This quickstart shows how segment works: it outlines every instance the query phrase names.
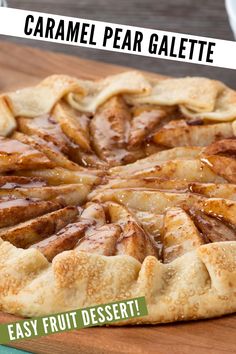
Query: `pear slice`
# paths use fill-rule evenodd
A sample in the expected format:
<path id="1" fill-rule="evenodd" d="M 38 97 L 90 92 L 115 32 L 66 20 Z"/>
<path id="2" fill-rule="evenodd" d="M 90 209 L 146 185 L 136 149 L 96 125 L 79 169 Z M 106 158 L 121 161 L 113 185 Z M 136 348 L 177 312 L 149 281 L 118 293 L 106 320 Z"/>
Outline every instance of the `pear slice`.
<path id="1" fill-rule="evenodd" d="M 117 250 L 116 254 L 121 255 L 127 255 L 131 256 L 135 258 L 142 263 L 147 256 L 151 255 L 157 257 L 157 250 L 151 242 L 148 236 L 140 226 L 136 222 L 132 221 L 127 221 L 123 227 L 123 231 L 120 236 L 117 243 Z"/>
<path id="2" fill-rule="evenodd" d="M 119 224 L 121 227 L 121 228 L 129 221 L 134 221 L 134 217 L 126 207 L 117 203 L 111 202 L 106 202 L 104 205 L 105 208 L 107 212 L 107 215 L 109 215 L 110 222 L 113 223 Z"/>
<path id="3" fill-rule="evenodd" d="M 89 118 L 85 114 L 81 114 L 63 101 L 56 104 L 52 112 L 53 117 L 59 124 L 64 134 L 72 141 L 86 151 L 91 151 L 90 143 L 89 138 L 90 140 L 89 134 Z"/>
<path id="4" fill-rule="evenodd" d="M 128 138 L 129 126 L 131 118 L 130 112 L 124 100 L 120 97 L 113 97 L 100 107 L 94 117 L 92 118 L 90 126 L 91 133 L 93 136 L 93 147 L 98 156 L 102 159 L 112 164 L 122 163 L 129 157 L 130 153 L 126 149 L 126 145 Z"/>
<path id="5" fill-rule="evenodd" d="M 53 118 L 48 115 L 43 115 L 33 119 L 21 117 L 17 118 L 19 131 L 27 135 L 35 135 L 39 137 L 48 142 L 52 143 L 64 154 L 68 155 L 70 151 L 70 144 L 66 137 L 61 130 L 59 125 Z"/>
<path id="6" fill-rule="evenodd" d="M 33 148 L 14 139 L 0 138 L 0 172 L 2 173 L 27 169 L 48 168 L 52 168 L 54 165 L 47 157 L 46 155 L 39 151 Z"/>
<path id="7" fill-rule="evenodd" d="M 194 148 L 180 147 L 169 150 L 162 151 L 128 165 L 122 166 L 114 167 L 109 170 L 110 175 L 112 176 L 124 178 L 133 178 L 156 177 L 164 179 L 174 179 L 183 181 L 214 182 L 225 182 L 224 178 L 213 172 L 211 168 L 204 163 L 201 159 L 202 148 Z"/>
<path id="8" fill-rule="evenodd" d="M 167 208 L 185 205 L 190 206 L 196 203 L 201 203 L 201 205 L 205 203 L 206 197 L 195 194 L 189 193 L 183 193 L 165 192 L 154 190 L 124 189 L 110 189 L 104 190 L 101 194 L 97 194 L 92 201 L 103 203 L 112 201 L 120 204 L 126 207 L 127 209 L 137 211 L 147 211 L 151 213 L 159 214 L 163 214 Z"/>
<path id="9" fill-rule="evenodd" d="M 77 154 L 77 162 L 82 166 L 86 168 L 92 168 L 106 170 L 109 168 L 109 164 L 105 161 L 99 158 L 94 152 L 90 152 L 84 151 L 81 149 Z"/>
<path id="10" fill-rule="evenodd" d="M 170 190 L 176 191 L 179 190 L 187 191 L 190 183 L 186 181 L 177 180 L 161 179 L 163 178 L 154 177 L 132 178 L 132 177 L 128 179 L 108 179 L 108 183 L 104 185 L 99 186 L 98 190 L 109 189 L 133 188 L 137 189 L 138 188 L 147 190 L 147 189 Z"/>
<path id="11" fill-rule="evenodd" d="M 185 192 L 192 191 L 188 189 L 192 184 L 187 181 L 177 180 L 171 180 L 155 177 L 131 178 L 126 179 L 122 178 L 123 179 L 118 179 L 108 178 L 107 183 L 100 185 L 89 194 L 90 199 L 96 198 L 96 194 L 97 195 L 108 189 L 130 189 L 128 188 L 139 190 L 153 190 L 168 191 L 175 192 L 180 191 Z"/>
<path id="12" fill-rule="evenodd" d="M 123 170 L 119 175 L 124 178 L 124 177 L 129 178 L 133 176 L 142 178 L 147 177 L 156 177 L 166 179 L 174 179 L 189 182 L 194 182 L 192 181 L 201 182 L 210 182 L 217 183 L 224 182 L 225 178 L 212 170 L 207 164 L 199 159 L 185 160 L 180 160 L 176 159 L 176 160 L 164 162 L 157 162 L 151 167 L 146 169 L 142 169 L 143 166 L 140 163 L 140 166 L 136 165 L 134 170 L 132 173 L 132 168 L 129 164 L 130 169 L 128 171 L 128 168 Z M 125 174 L 127 170 L 129 174 Z M 140 168 L 140 170 L 136 169 Z M 114 171 L 111 172 L 114 173 Z"/>
<path id="13" fill-rule="evenodd" d="M 25 221 L 55 210 L 59 209 L 63 206 L 61 202 L 57 201 L 44 201 L 34 200 L 26 198 L 22 199 L 0 199 L 0 227 L 12 226 L 17 224 L 17 223 Z"/>
<path id="14" fill-rule="evenodd" d="M 220 176 L 225 180 L 231 183 L 236 183 L 236 158 L 232 157 L 228 157 L 217 155 L 209 155 L 203 158 L 202 157 L 202 162 L 210 168 L 213 172 L 214 173 Z"/>
<path id="15" fill-rule="evenodd" d="M 117 224 L 121 227 L 122 231 L 117 243 L 117 254 L 124 254 L 129 255 L 133 257 L 142 262 L 146 256 L 151 255 L 157 257 L 157 247 L 156 247 L 153 235 L 147 233 L 142 229 L 134 215 L 128 210 L 123 206 L 119 204 L 111 202 L 106 202 L 105 206 L 108 210 L 111 222 Z"/>
<path id="16" fill-rule="evenodd" d="M 205 238 L 208 242 L 213 242 L 232 241 L 236 241 L 236 226 L 233 227 L 233 226 L 228 223 L 225 223 L 223 218 L 219 219 L 216 218 L 205 214 L 198 209 L 190 208 L 189 213 L 192 219 L 194 220 L 195 224 L 202 233 Z"/>
<path id="17" fill-rule="evenodd" d="M 189 186 L 189 190 L 195 193 L 202 194 L 210 198 L 223 198 L 232 200 L 236 201 L 236 184 L 224 184 L 204 183 L 190 183 Z"/>
<path id="18" fill-rule="evenodd" d="M 134 117 L 131 122 L 130 135 L 129 134 L 128 144 L 130 147 L 134 147 L 142 143 L 153 130 L 161 121 L 166 115 L 166 111 L 158 109 L 160 110 L 154 110 L 147 112 L 148 111 L 141 113 L 141 114 Z"/>
<path id="19" fill-rule="evenodd" d="M 67 185 L 54 186 L 42 187 L 22 188 L 18 188 L 8 189 L 0 188 L 0 197 L 5 196 L 12 196 L 20 198 L 35 198 L 43 200 L 52 200 L 55 198 L 60 198 L 65 205 L 76 205 L 82 204 L 85 200 L 90 190 L 90 186 L 83 184 L 69 184 Z"/>
<path id="20" fill-rule="evenodd" d="M 178 207 L 167 210 L 164 218 L 163 245 L 163 259 L 164 263 L 168 263 L 172 261 L 186 253 L 191 251 L 197 248 L 205 242 L 188 214 L 181 208 Z"/>
<path id="21" fill-rule="evenodd" d="M 75 221 L 78 216 L 78 211 L 76 207 L 67 207 L 55 211 L 35 218 L 12 227 L 0 229 L 0 237 L 4 240 L 8 241 L 12 244 L 19 248 L 25 248 L 32 244 L 41 240 L 58 231 L 65 226 L 70 223 Z"/>
<path id="22" fill-rule="evenodd" d="M 104 225 L 99 227 L 95 229 L 78 242 L 79 243 L 76 248 L 77 251 L 81 251 L 90 253 L 94 253 L 107 256 L 111 256 L 115 254 L 116 248 L 116 244 L 121 231 L 120 227 L 117 225 L 110 224 Z"/>
<path id="23" fill-rule="evenodd" d="M 151 155 L 145 158 L 130 164 L 124 166 L 120 166 L 114 167 L 110 169 L 110 175 L 116 175 L 120 177 L 125 176 L 123 177 L 129 176 L 140 175 L 146 171 L 154 171 L 165 162 L 169 162 L 175 160 L 191 160 L 199 157 L 203 149 L 199 148 L 178 147 L 173 149 L 161 151 Z"/>
<path id="24" fill-rule="evenodd" d="M 198 209 L 210 216 L 215 217 L 228 223 L 234 226 L 236 226 L 236 201 L 228 200 L 229 199 L 215 198 L 211 198 L 200 201 L 198 204 Z"/>
<path id="25" fill-rule="evenodd" d="M 151 235 L 155 242 L 155 246 L 157 250 L 158 259 L 162 260 L 162 236 L 164 221 L 164 215 L 162 214 L 153 213 L 146 211 L 142 211 L 132 210 L 133 213 L 141 226 L 148 235 Z"/>
<path id="26" fill-rule="evenodd" d="M 47 156 L 49 160 L 50 160 L 57 166 L 69 169 L 70 170 L 83 170 L 83 168 L 77 164 L 72 161 L 71 161 L 62 153 L 59 150 L 53 143 L 49 142 L 48 142 L 37 136 L 36 135 L 28 136 L 25 134 L 18 132 L 14 132 L 13 136 L 12 137 L 21 142 L 27 144 L 40 151 Z"/>
<path id="27" fill-rule="evenodd" d="M 9 189 L 21 187 L 25 188 L 40 187 L 44 187 L 48 184 L 44 180 L 36 177 L 32 177 L 14 176 L 0 176 L 0 187 L 5 189 Z"/>
<path id="28" fill-rule="evenodd" d="M 56 255 L 65 251 L 73 249 L 76 245 L 81 237 L 83 237 L 87 224 L 80 221 L 78 222 L 69 224 L 55 234 L 41 241 L 30 246 L 30 248 L 35 248 L 41 252 L 47 258 L 50 263 Z"/>
<path id="29" fill-rule="evenodd" d="M 93 170 L 89 170 L 86 172 L 77 171 L 73 171 L 59 167 L 56 168 L 48 169 L 27 170 L 19 171 L 18 170 L 17 175 L 29 176 L 32 177 L 38 177 L 46 180 L 48 184 L 52 185 L 67 184 L 82 183 L 90 185 L 98 183 L 100 180 L 99 176 L 100 172 Z"/>
<path id="30" fill-rule="evenodd" d="M 215 155 L 219 154 L 227 156 L 232 156 L 234 157 L 236 153 L 236 139 L 224 139 L 217 141 L 208 146 L 204 149 L 204 155 Z"/>
<path id="31" fill-rule="evenodd" d="M 172 121 L 164 126 L 153 135 L 153 140 L 156 144 L 171 148 L 171 147 L 184 146 L 206 146 L 217 140 L 224 138 L 229 138 L 233 136 L 233 130 L 231 122 L 227 123 L 223 123 L 204 125 L 190 125 L 184 120 L 176 120 Z"/>
<path id="32" fill-rule="evenodd" d="M 231 183 L 236 183 L 236 139 L 222 139 L 210 145 L 204 149 L 202 161 L 210 167 L 213 172 L 223 177 L 223 178 Z"/>
<path id="33" fill-rule="evenodd" d="M 81 215 L 81 220 L 84 220 L 91 221 L 92 226 L 100 227 L 106 224 L 106 217 L 104 209 L 102 205 L 97 203 L 96 203 L 91 202 L 86 204 L 86 208 L 84 210 Z"/>

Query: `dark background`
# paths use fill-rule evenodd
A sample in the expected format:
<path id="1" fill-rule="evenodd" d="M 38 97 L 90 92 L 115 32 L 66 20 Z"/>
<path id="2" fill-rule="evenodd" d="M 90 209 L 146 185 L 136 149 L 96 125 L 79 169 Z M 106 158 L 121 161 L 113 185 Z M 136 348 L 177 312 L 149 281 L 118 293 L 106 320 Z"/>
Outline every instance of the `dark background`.
<path id="1" fill-rule="evenodd" d="M 221 39 L 233 40 L 233 35 L 230 29 L 225 8 L 224 0 L 37 0 L 8 0 L 8 6 L 18 8 L 58 14 L 83 18 L 124 24 L 150 28 L 184 33 Z M 181 76 L 191 75 L 206 76 L 221 80 L 236 88 L 236 71 L 227 69 L 215 68 L 201 65 L 197 65 L 165 60 L 111 52 L 85 48 L 28 40 L 8 39 L 34 46 L 40 47 L 56 51 L 60 51 L 86 58 L 118 64 L 161 73 L 166 75 Z"/>

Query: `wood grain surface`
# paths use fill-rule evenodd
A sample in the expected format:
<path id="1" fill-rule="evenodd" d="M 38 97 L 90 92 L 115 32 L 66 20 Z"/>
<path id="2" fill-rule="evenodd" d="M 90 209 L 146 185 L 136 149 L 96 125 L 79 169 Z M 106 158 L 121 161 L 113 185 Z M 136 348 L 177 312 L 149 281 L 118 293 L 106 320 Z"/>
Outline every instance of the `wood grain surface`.
<path id="1" fill-rule="evenodd" d="M 202 321 L 154 326 L 111 328 L 93 328 L 53 335 L 20 342 L 11 342 L 12 346 L 41 354 L 65 354 L 70 353 L 79 354 L 171 354 L 226 354 L 236 354 L 236 316 L 231 315 L 218 319 Z M 53 73 L 64 73 L 90 79 L 124 71 L 123 67 L 116 66 L 84 60 L 78 58 L 47 52 L 25 47 L 21 47 L 5 42 L 0 42 L 0 92 L 36 83 L 42 78 Z M 17 317 L 1 313 L 0 318 L 0 323 L 7 323 L 17 321 Z"/>
<path id="2" fill-rule="evenodd" d="M 42 0 L 38 1 L 32 0 L 7 0 L 9 7 L 25 9 L 58 14 L 77 17 L 144 27 L 162 30 L 172 31 L 229 40 L 233 40 L 233 36 L 229 25 L 224 3 L 224 0 L 118 0 Z M 236 88 L 236 72 L 232 70 L 193 64 L 189 64 L 172 61 L 125 54 L 120 54 L 106 51 L 62 45 L 30 40 L 11 39 L 19 42 L 52 50 L 59 51 L 89 59 L 98 60 L 155 72 L 173 76 L 184 76 L 188 75 L 201 76 L 206 76 L 221 80 L 233 87 Z"/>
<path id="3" fill-rule="evenodd" d="M 41 50 L 27 46 L 22 46 L 16 45 L 7 41 L 0 41 L 0 92 L 16 89 L 31 85 L 37 84 L 42 79 L 49 75 L 56 74 L 65 74 L 79 77 L 82 79 L 98 79 L 110 75 L 120 73 L 131 68 L 87 60 L 72 56 Z M 143 71 L 144 73 L 150 77 L 164 77 L 161 75 Z"/>

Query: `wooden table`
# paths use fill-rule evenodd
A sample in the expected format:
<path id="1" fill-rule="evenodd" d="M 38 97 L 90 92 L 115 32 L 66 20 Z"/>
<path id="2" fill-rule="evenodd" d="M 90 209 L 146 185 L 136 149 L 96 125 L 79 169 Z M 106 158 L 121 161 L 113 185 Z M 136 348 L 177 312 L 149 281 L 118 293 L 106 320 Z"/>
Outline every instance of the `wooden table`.
<path id="1" fill-rule="evenodd" d="M 170 354 L 199 354 L 209 354 L 236 353 L 236 316 L 225 316 L 224 318 L 202 321 L 154 326 L 115 328 L 95 328 L 87 329 L 44 337 L 33 340 L 27 340 L 20 342 L 11 342 L 13 346 L 38 353 L 45 354 L 63 353 L 106 354 Z M 0 91 L 3 91 L 36 83 L 41 78 L 54 73 L 62 73 L 92 79 L 123 71 L 124 67 L 103 64 L 64 55 L 47 52 L 25 47 L 21 47 L 5 42 L 0 42 Z M 13 322 L 18 318 L 5 314 L 0 314 L 0 322 Z"/>
<path id="2" fill-rule="evenodd" d="M 224 0 L 118 0 L 43 0 L 39 1 L 31 0 L 7 0 L 9 7 L 12 7 L 77 17 L 144 27 L 162 30 L 172 31 L 229 40 L 233 40 L 233 35 L 230 29 L 224 4 Z M 221 80 L 233 87 L 236 88 L 236 72 L 228 69 L 214 68 L 206 66 L 182 63 L 173 61 L 122 54 L 85 48 L 80 48 L 76 47 L 29 40 L 18 40 L 18 42 L 75 55 L 84 58 L 103 61 L 121 65 L 129 66 L 144 70 L 149 70 L 154 72 L 172 76 L 184 76 L 188 75 L 201 76 L 206 76 Z"/>

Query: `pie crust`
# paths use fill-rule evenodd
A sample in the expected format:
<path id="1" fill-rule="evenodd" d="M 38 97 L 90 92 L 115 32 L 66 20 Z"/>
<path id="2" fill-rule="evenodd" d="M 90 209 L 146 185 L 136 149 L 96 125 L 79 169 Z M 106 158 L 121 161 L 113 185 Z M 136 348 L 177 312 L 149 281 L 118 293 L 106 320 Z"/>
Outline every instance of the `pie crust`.
<path id="1" fill-rule="evenodd" d="M 0 234 L 0 307 L 2 311 L 23 316 L 40 316 L 134 297 L 145 296 L 148 308 L 148 316 L 123 322 L 118 324 L 151 324 L 214 317 L 236 312 L 236 92 L 219 82 L 204 78 L 152 79 L 132 70 L 97 81 L 87 81 L 63 75 L 51 75 L 36 86 L 0 95 Z"/>

